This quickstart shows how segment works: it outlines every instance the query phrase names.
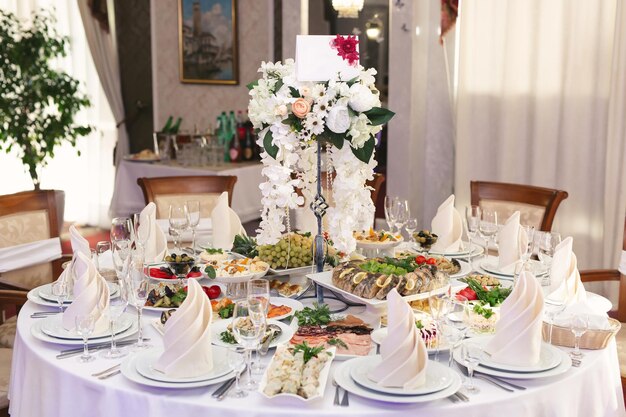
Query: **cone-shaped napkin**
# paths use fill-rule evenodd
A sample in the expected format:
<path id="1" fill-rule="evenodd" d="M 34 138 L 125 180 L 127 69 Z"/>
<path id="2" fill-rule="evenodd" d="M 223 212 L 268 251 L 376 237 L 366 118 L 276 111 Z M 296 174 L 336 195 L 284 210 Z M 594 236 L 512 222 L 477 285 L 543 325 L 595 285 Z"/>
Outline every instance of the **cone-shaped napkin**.
<path id="1" fill-rule="evenodd" d="M 76 261 L 77 253 L 83 253 L 87 258 L 91 259 L 91 252 L 90 248 L 89 243 L 80 233 L 74 225 L 69 226 L 70 239 L 73 255 L 72 264 Z M 59 281 L 65 281 L 72 285 L 72 281 L 76 278 L 71 275 L 72 271 L 72 268 L 66 267 L 58 278 Z"/>
<path id="2" fill-rule="evenodd" d="M 145 262 L 148 263 L 162 262 L 167 252 L 167 240 L 165 234 L 158 225 L 156 221 L 156 207 L 155 203 L 151 202 L 140 212 L 140 229 L 148 227 L 150 228 L 150 233 L 147 241 L 145 245 Z"/>
<path id="3" fill-rule="evenodd" d="M 215 206 L 212 211 L 211 216 L 213 231 L 213 247 L 225 250 L 230 250 L 233 245 L 234 237 L 242 231 L 242 225 L 238 216 L 228 205 L 228 192 L 223 192 L 218 198 Z"/>
<path id="4" fill-rule="evenodd" d="M 459 250 L 463 231 L 462 226 L 462 220 L 460 215 L 454 206 L 455 198 L 453 193 L 445 202 L 440 205 L 434 218 L 431 223 L 432 232 L 438 236 L 438 240 L 432 247 L 433 250 L 444 252 L 455 252 Z"/>
<path id="5" fill-rule="evenodd" d="M 539 363 L 542 339 L 542 325 L 544 302 L 542 290 L 536 278 L 531 272 L 522 271 L 512 292 L 503 303 L 500 310 L 500 318 L 496 325 L 495 334 L 486 346 L 485 351 L 490 354 L 494 361 L 505 364 L 529 366 Z"/>
<path id="6" fill-rule="evenodd" d="M 205 374 L 211 371 L 213 367 L 210 326 L 212 318 L 212 308 L 209 300 L 196 280 L 190 279 L 188 283 L 188 291 L 186 299 L 165 324 L 163 340 L 164 352 L 154 365 L 155 369 L 169 376 L 176 377 L 194 377 Z"/>
<path id="7" fill-rule="evenodd" d="M 586 300 L 587 296 L 577 268 L 577 259 L 572 249 L 573 243 L 572 237 L 566 237 L 555 249 L 550 274 L 550 292 L 546 299 L 556 303 L 563 303 L 567 305 L 580 301 Z"/>
<path id="8" fill-rule="evenodd" d="M 515 266 L 520 259 L 523 252 L 523 248 L 527 245 L 528 238 L 520 224 L 520 212 L 516 210 L 506 222 L 502 228 L 498 233 L 498 267 L 501 272 L 511 274 L 515 272 Z"/>
<path id="9" fill-rule="evenodd" d="M 387 296 L 388 312 L 388 335 L 382 342 L 380 349 L 382 358 L 382 362 L 370 371 L 369 378 L 385 387 L 402 387 L 406 389 L 412 389 L 425 385 L 428 356 L 425 344 L 416 326 L 413 312 L 410 306 L 394 288 Z"/>
<path id="10" fill-rule="evenodd" d="M 75 316 L 93 314 L 96 316 L 96 321 L 94 333 L 100 333 L 106 331 L 109 325 L 106 315 L 109 303 L 110 292 L 106 281 L 98 272 L 95 266 L 88 256 L 79 251 L 76 253 L 72 268 L 68 268 L 67 271 L 73 269 L 75 275 L 73 287 L 73 301 L 67 308 L 63 314 L 62 320 L 63 326 L 66 330 L 71 330 L 75 328 Z"/>

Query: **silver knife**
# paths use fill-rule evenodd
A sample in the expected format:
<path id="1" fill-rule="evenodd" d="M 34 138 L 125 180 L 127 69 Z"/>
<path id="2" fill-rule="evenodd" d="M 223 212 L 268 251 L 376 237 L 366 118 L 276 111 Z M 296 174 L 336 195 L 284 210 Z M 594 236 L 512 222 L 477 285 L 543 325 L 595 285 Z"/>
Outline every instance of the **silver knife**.
<path id="1" fill-rule="evenodd" d="M 228 382 L 224 388 L 220 393 L 219 395 L 215 397 L 217 401 L 220 401 L 225 398 L 230 390 L 235 384 L 235 379 L 233 379 L 229 381 Z"/>

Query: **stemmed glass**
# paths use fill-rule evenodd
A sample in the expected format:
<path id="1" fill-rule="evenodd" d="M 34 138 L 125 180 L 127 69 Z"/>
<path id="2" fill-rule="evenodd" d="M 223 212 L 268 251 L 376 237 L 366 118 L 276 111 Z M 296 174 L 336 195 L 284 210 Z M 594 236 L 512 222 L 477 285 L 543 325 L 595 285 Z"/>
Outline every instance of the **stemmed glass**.
<path id="1" fill-rule="evenodd" d="M 388 225 L 389 229 L 392 234 L 395 234 L 394 230 L 396 221 L 396 207 L 395 203 L 398 199 L 387 195 L 384 200 L 384 208 L 385 218 Z"/>
<path id="2" fill-rule="evenodd" d="M 269 283 L 266 279 L 254 279 L 247 282 L 247 300 L 250 302 L 257 300 L 261 302 L 265 316 L 267 316 L 269 305 L 270 294 Z M 267 350 L 261 350 L 261 342 L 256 349 L 256 359 L 254 362 L 252 371 L 256 373 L 262 373 L 263 369 L 263 366 L 260 359 L 267 354 Z"/>
<path id="3" fill-rule="evenodd" d="M 83 354 L 79 358 L 79 362 L 85 363 L 95 360 L 95 357 L 89 352 L 88 345 L 88 339 L 95 329 L 96 315 L 92 313 L 93 314 L 79 315 L 75 316 L 75 325 L 77 333 L 82 337 L 83 341 Z"/>
<path id="4" fill-rule="evenodd" d="M 396 216 L 395 218 L 396 222 L 396 226 L 398 229 L 397 234 L 402 235 L 402 230 L 410 217 L 410 212 L 408 202 L 407 200 L 402 200 L 398 199 L 396 203 Z"/>
<path id="5" fill-rule="evenodd" d="M 193 253 L 191 254 L 195 256 L 196 245 L 195 247 L 196 241 L 196 228 L 198 227 L 200 219 L 200 202 L 196 200 L 190 200 L 186 202 L 186 204 L 188 209 L 189 225 L 191 229 L 192 233 L 192 244 L 191 246 Z"/>
<path id="6" fill-rule="evenodd" d="M 535 226 L 522 226 L 522 232 L 526 234 L 526 244 L 521 247 L 521 259 L 525 269 L 534 251 L 535 245 L 534 237 L 535 237 Z"/>
<path id="7" fill-rule="evenodd" d="M 546 300 L 545 305 L 544 303 L 545 309 L 545 313 L 549 320 L 548 341 L 549 344 L 552 344 L 552 336 L 554 321 L 556 316 L 562 312 L 563 312 L 567 305 L 563 302 L 549 301 Z"/>
<path id="8" fill-rule="evenodd" d="M 482 209 L 481 215 L 481 219 L 479 229 L 480 234 L 484 237 L 486 241 L 485 246 L 485 255 L 487 255 L 492 237 L 495 245 L 495 236 L 498 231 L 498 216 L 496 211 L 486 209 Z"/>
<path id="9" fill-rule="evenodd" d="M 442 324 L 444 320 L 448 314 L 451 308 L 452 304 L 452 298 L 445 294 L 439 294 L 437 295 L 431 295 L 428 300 L 430 312 L 432 316 L 436 326 L 437 332 L 441 333 Z M 434 361 L 438 361 L 440 346 L 439 338 L 437 338 L 436 348 L 435 353 Z"/>
<path id="10" fill-rule="evenodd" d="M 138 337 L 137 342 L 134 348 L 135 351 L 151 347 L 151 345 L 143 341 L 142 311 L 148 296 L 149 290 L 149 278 L 145 275 L 143 265 L 143 251 L 139 250 L 135 250 L 131 255 L 127 282 L 129 293 L 129 302 L 136 308 L 138 315 Z"/>
<path id="11" fill-rule="evenodd" d="M 230 367 L 235 373 L 235 389 L 229 395 L 230 397 L 237 398 L 245 398 L 248 394 L 247 392 L 241 389 L 240 382 L 240 377 L 246 366 L 245 359 L 245 350 L 241 348 L 230 348 L 228 352 L 228 362 Z"/>
<path id="12" fill-rule="evenodd" d="M 124 350 L 117 348 L 115 334 L 115 325 L 128 306 L 128 293 L 127 286 L 124 279 L 117 279 L 116 282 L 119 287 L 119 296 L 110 299 L 109 302 L 108 314 L 111 336 L 111 344 L 110 349 L 103 352 L 101 356 L 107 359 L 113 359 L 125 356 L 128 353 Z"/>
<path id="13" fill-rule="evenodd" d="M 413 218 L 409 218 L 406 223 L 405 228 L 409 236 L 410 243 L 411 242 L 414 246 L 416 243 L 416 241 L 414 237 L 414 233 L 417 229 L 418 228 L 418 224 L 417 219 Z"/>
<path id="14" fill-rule="evenodd" d="M 457 294 L 451 301 L 450 309 L 446 318 L 448 325 L 454 328 L 458 331 L 454 338 L 448 337 L 450 344 L 449 368 L 452 364 L 453 357 L 452 352 L 457 348 L 459 343 L 464 339 L 468 326 L 469 306 L 468 299 L 465 297 Z"/>
<path id="15" fill-rule="evenodd" d="M 483 353 L 481 346 L 471 342 L 467 342 L 461 345 L 461 354 L 464 364 L 467 368 L 468 372 L 468 380 L 465 386 L 466 391 L 471 394 L 475 394 L 480 392 L 479 388 L 475 386 L 473 376 L 475 368 L 479 364 L 482 357 Z"/>
<path id="16" fill-rule="evenodd" d="M 56 298 L 59 308 L 61 315 L 64 311 L 64 305 L 65 301 L 69 298 L 70 294 L 70 284 L 62 280 L 58 280 L 52 284 L 52 293 Z"/>
<path id="17" fill-rule="evenodd" d="M 97 268 L 99 273 L 106 279 L 110 278 L 110 269 L 105 269 L 103 266 L 103 259 L 106 252 L 111 250 L 111 241 L 100 241 L 96 243 L 95 253 L 96 251 Z"/>
<path id="18" fill-rule="evenodd" d="M 145 250 L 146 244 L 151 234 L 151 222 L 147 221 L 141 222 L 141 213 L 134 213 L 133 216 L 133 225 L 134 237 L 135 245 Z"/>
<path id="19" fill-rule="evenodd" d="M 570 317 L 569 324 L 570 330 L 574 335 L 575 338 L 574 351 L 569 354 L 574 359 L 581 359 L 585 356 L 580 350 L 580 340 L 584 333 L 588 330 L 589 324 L 589 320 L 587 314 L 572 314 Z"/>
<path id="20" fill-rule="evenodd" d="M 556 232 L 544 232 L 539 236 L 538 243 L 539 248 L 538 252 L 538 256 L 542 264 L 549 268 L 551 267 L 552 261 L 556 248 L 561 242 L 561 237 L 560 233 Z M 544 275 L 542 282 L 543 286 L 550 286 L 550 273 Z"/>
<path id="21" fill-rule="evenodd" d="M 110 233 L 110 240 L 113 245 L 117 243 L 120 247 L 126 245 L 130 246 L 133 236 L 133 228 L 131 219 L 127 217 L 120 217 L 112 219 L 112 225 Z"/>
<path id="22" fill-rule="evenodd" d="M 466 217 L 466 226 L 469 243 L 468 262 L 471 267 L 472 242 L 478 232 L 480 227 L 481 217 L 481 207 L 474 205 L 470 205 L 472 206 L 467 206 L 465 211 Z"/>
<path id="23" fill-rule="evenodd" d="M 265 321 L 263 307 L 262 303 L 257 300 L 240 300 L 235 302 L 234 312 L 233 310 L 232 330 L 233 334 L 238 343 L 245 349 L 248 381 L 244 384 L 244 389 L 253 390 L 257 388 L 257 382 L 253 380 L 252 376 L 251 361 L 251 351 L 256 348 L 265 333 Z"/>
<path id="24" fill-rule="evenodd" d="M 189 227 L 190 222 L 189 219 L 188 208 L 185 203 L 172 203 L 169 207 L 169 214 L 170 234 L 172 235 L 177 252 L 180 253 L 181 251 L 181 241 L 182 232 Z"/>

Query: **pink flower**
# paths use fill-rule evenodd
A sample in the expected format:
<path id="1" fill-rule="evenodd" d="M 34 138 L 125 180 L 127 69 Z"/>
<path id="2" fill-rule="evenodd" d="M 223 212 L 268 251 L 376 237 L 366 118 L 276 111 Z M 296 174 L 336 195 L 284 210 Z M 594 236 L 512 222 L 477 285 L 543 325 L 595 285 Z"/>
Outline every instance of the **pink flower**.
<path id="1" fill-rule="evenodd" d="M 359 58 L 359 54 L 356 49 L 356 46 L 359 42 L 355 35 L 350 35 L 346 37 L 340 36 L 342 35 L 337 35 L 330 43 L 331 48 L 336 49 L 338 53 L 336 54 L 341 57 L 345 60 L 351 65 L 355 66 L 358 62 Z"/>
<path id="2" fill-rule="evenodd" d="M 295 116 L 302 119 L 306 117 L 306 116 L 309 112 L 311 108 L 310 103 L 306 100 L 302 98 L 297 98 L 292 105 L 292 111 Z"/>

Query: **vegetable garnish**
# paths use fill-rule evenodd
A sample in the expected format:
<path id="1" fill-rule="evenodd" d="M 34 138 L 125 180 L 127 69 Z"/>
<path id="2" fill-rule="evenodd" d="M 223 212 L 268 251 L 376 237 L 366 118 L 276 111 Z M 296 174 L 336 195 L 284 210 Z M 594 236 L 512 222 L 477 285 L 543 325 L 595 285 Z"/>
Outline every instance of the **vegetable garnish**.
<path id="1" fill-rule="evenodd" d="M 305 364 L 312 358 L 317 356 L 321 352 L 324 350 L 324 346 L 313 347 L 309 346 L 306 341 L 293 347 L 293 352 L 294 354 L 299 351 L 303 352 L 303 359 Z"/>
<path id="2" fill-rule="evenodd" d="M 330 323 L 330 313 L 329 306 L 325 304 L 320 305 L 314 302 L 314 308 L 306 307 L 302 310 L 295 313 L 295 316 L 298 320 L 298 326 L 317 325 L 324 325 Z"/>
<path id="3" fill-rule="evenodd" d="M 230 331 L 226 330 L 220 333 L 220 339 L 225 343 L 232 344 L 236 344 L 237 342 L 234 336 Z"/>

